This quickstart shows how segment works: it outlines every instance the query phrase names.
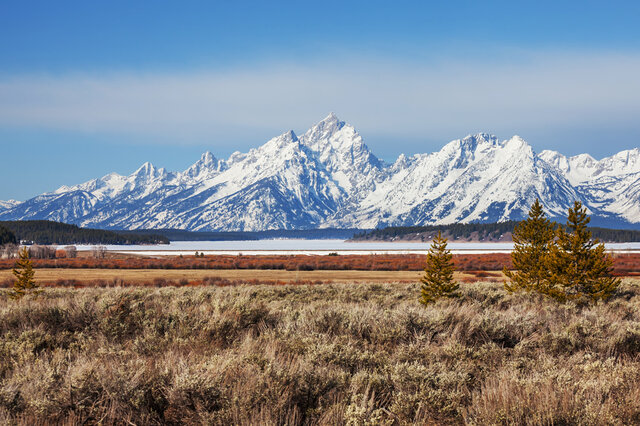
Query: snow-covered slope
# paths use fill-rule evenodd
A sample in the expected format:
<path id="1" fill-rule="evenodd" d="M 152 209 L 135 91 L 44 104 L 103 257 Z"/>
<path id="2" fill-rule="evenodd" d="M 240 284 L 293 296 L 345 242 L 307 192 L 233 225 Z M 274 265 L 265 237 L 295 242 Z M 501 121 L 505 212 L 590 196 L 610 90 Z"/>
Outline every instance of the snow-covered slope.
<path id="1" fill-rule="evenodd" d="M 489 222 L 520 219 L 534 200 L 539 197 L 550 216 L 561 216 L 574 200 L 582 198 L 558 171 L 536 157 L 529 145 L 517 136 L 501 142 L 489 134 L 479 134 L 452 141 L 437 153 L 418 155 L 408 158 L 401 156 L 391 168 L 388 178 L 364 199 L 359 210 L 352 215 L 339 219 L 338 224 L 347 224 L 354 221 L 370 227 L 382 225 L 435 224 L 476 221 Z"/>
<path id="2" fill-rule="evenodd" d="M 540 158 L 559 169 L 573 185 L 578 185 L 592 181 L 604 177 L 615 177 L 640 172 L 640 149 L 634 147 L 634 149 L 622 151 L 610 157 L 605 158 L 599 161 L 588 154 L 582 154 L 571 157 L 567 157 L 555 151 L 548 150 L 542 151 L 539 155 Z"/>
<path id="3" fill-rule="evenodd" d="M 20 202 L 16 200 L 7 200 L 6 201 L 0 200 L 0 212 L 16 207 Z"/>
<path id="4" fill-rule="evenodd" d="M 640 149 L 634 149 L 622 151 L 614 155 L 598 161 L 586 153 L 568 158 L 557 152 L 548 150 L 540 152 L 539 157 L 559 170 L 589 201 L 591 205 L 598 208 L 604 214 L 634 223 L 640 222 Z"/>
<path id="5" fill-rule="evenodd" d="M 299 137 L 291 130 L 246 153 L 236 152 L 224 161 L 207 152 L 192 166 L 181 172 L 170 172 L 146 162 L 128 177 L 113 173 L 78 185 L 61 188 L 20 203 L 0 204 L 0 219 L 47 219 L 103 228 L 178 228 L 194 230 L 252 230 L 332 227 L 365 227 L 480 221 L 489 222 L 523 218 L 534 199 L 539 197 L 551 217 L 562 217 L 574 200 L 582 200 L 594 216 L 633 223 L 640 221 L 640 149 L 625 151 L 599 161 L 586 154 L 568 158 L 554 151 L 544 151 L 537 156 L 528 144 L 518 136 L 502 141 L 491 135 L 479 134 L 450 142 L 438 152 L 407 157 L 402 155 L 392 164 L 385 164 L 370 151 L 357 131 L 332 113 Z"/>

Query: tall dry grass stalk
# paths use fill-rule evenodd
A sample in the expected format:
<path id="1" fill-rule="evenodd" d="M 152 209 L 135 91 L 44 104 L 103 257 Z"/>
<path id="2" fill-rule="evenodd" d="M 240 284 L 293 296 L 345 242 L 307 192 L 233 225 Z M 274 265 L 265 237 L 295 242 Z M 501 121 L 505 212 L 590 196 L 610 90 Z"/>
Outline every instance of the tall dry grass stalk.
<path id="1" fill-rule="evenodd" d="M 0 293 L 0 424 L 294 424 L 625 424 L 640 423 L 640 286 L 627 280 L 620 295 L 610 303 L 582 308 L 569 304 L 563 306 L 534 295 L 508 295 L 499 284 L 463 284 L 460 300 L 445 300 L 425 308 L 418 303 L 419 285 L 399 284 L 169 288 L 49 289 L 37 299 L 24 298 L 19 304 L 8 299 L 7 292 Z"/>

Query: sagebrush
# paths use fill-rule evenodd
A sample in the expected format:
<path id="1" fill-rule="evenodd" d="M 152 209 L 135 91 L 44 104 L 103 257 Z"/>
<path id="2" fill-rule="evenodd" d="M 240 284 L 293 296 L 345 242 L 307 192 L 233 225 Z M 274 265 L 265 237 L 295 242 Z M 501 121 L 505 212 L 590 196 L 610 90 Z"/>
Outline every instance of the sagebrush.
<path id="1" fill-rule="evenodd" d="M 8 299 L 7 290 L 0 291 L 0 424 L 413 424 L 632 424 L 640 422 L 640 286 L 626 279 L 616 297 L 606 304 L 580 307 L 571 302 L 561 305 L 533 293 L 508 294 L 500 284 L 461 284 L 461 297 L 425 307 L 416 302 L 419 284 L 256 286 L 138 289 L 124 288 L 48 289 L 36 300 L 27 295 L 19 305 Z"/>

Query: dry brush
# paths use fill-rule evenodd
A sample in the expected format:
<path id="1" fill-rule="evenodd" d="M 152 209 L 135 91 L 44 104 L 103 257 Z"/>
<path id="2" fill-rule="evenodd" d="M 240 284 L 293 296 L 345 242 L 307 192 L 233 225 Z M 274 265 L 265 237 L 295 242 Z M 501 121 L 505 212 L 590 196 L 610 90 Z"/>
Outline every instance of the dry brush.
<path id="1" fill-rule="evenodd" d="M 0 291 L 0 423 L 17 424 L 58 423 L 147 424 L 404 424 L 417 423 L 460 424 L 621 424 L 640 423 L 640 286 L 626 280 L 619 295 L 609 303 L 588 307 L 557 303 L 532 294 L 507 294 L 498 283 L 461 284 L 462 298 L 443 300 L 425 308 L 418 303 L 419 284 L 392 284 L 154 288 L 118 288 L 48 289 L 37 298 L 26 297 L 18 303 L 9 299 L 5 290 Z"/>

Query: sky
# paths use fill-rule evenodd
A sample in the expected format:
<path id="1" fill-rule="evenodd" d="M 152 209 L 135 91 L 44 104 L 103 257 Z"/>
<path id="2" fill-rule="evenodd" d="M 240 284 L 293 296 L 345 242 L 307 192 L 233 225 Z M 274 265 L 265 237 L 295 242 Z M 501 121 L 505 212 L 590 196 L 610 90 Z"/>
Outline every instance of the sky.
<path id="1" fill-rule="evenodd" d="M 550 148 L 571 156 L 587 151 L 598 159 L 640 145 L 640 1 L 476 1 L 434 2 L 324 1 L 320 2 L 178 1 L 131 2 L 119 1 L 0 1 L 0 145 L 3 158 L 0 174 L 0 199 L 24 200 L 63 185 L 77 184 L 113 171 L 128 175 L 147 160 L 173 171 L 184 170 L 208 150 L 220 158 L 257 146 L 290 129 L 300 134 L 331 112 L 355 126 L 375 155 L 391 162 L 399 155 L 438 151 L 448 141 L 479 132 L 492 133 L 505 140 L 518 133 L 538 151 Z"/>

